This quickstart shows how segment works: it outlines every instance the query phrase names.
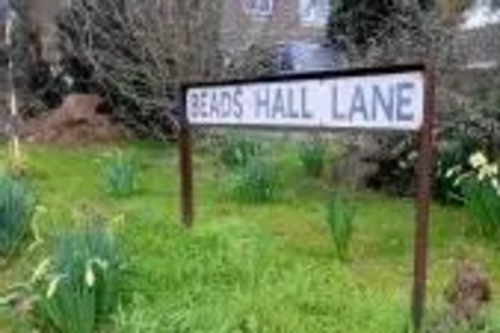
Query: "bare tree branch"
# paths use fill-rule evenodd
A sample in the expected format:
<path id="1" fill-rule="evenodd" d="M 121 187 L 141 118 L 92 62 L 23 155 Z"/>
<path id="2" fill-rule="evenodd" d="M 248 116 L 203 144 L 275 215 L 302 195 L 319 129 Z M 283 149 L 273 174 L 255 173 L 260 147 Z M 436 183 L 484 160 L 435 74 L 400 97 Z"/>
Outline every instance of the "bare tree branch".
<path id="1" fill-rule="evenodd" d="M 60 40 L 66 53 L 84 61 L 92 70 L 96 80 L 103 87 L 106 93 L 126 99 L 131 109 L 135 109 L 132 115 L 129 110 L 122 110 L 121 114 L 124 118 L 158 116 L 173 124 L 176 124 L 176 113 L 178 106 L 178 94 L 180 85 L 188 82 L 206 80 L 215 80 L 230 76 L 237 76 L 249 73 L 255 74 L 268 68 L 259 44 L 263 39 L 259 35 L 247 41 L 243 49 L 236 52 L 224 52 L 221 40 L 221 18 L 223 5 L 222 0 L 200 1 L 194 0 L 108 0 L 74 0 L 71 8 L 61 19 L 63 23 L 60 32 Z M 160 133 L 162 129 L 148 129 Z"/>

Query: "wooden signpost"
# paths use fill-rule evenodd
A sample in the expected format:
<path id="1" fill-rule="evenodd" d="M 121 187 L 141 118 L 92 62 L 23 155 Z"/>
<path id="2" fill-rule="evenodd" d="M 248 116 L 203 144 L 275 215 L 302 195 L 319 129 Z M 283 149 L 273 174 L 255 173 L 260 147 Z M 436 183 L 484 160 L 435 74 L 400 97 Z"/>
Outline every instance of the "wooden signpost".
<path id="1" fill-rule="evenodd" d="M 382 68 L 353 69 L 343 71 L 299 74 L 248 80 L 240 80 L 192 84 L 183 88 L 183 108 L 180 122 L 179 143 L 181 186 L 181 211 L 183 224 L 190 227 L 194 222 L 193 199 L 193 175 L 190 130 L 191 126 L 214 126 L 271 129 L 287 129 L 328 130 L 351 129 L 373 131 L 404 131 L 417 133 L 420 137 L 415 224 L 415 240 L 414 281 L 412 297 L 412 328 L 417 332 L 421 330 L 425 306 L 429 213 L 433 156 L 433 136 L 435 93 L 433 72 L 422 65 L 411 65 Z"/>

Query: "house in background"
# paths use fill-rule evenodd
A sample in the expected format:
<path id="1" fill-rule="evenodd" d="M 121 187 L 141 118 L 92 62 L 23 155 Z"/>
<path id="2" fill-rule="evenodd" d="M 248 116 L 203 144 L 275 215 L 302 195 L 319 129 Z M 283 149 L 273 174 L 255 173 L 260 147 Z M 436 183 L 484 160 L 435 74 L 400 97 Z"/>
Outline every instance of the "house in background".
<path id="1" fill-rule="evenodd" d="M 248 40 L 253 41 L 257 37 L 265 38 L 265 41 L 283 41 L 298 40 L 310 42 L 321 42 L 325 37 L 325 29 L 330 11 L 330 0 L 226 0 L 224 3 L 222 23 L 222 34 L 225 45 L 230 48 L 237 48 L 244 45 Z"/>
<path id="2" fill-rule="evenodd" d="M 344 61 L 340 51 L 329 44 L 325 34 L 331 10 L 331 0 L 226 0 L 224 4 L 221 28 L 222 32 L 223 49 L 236 52 L 240 49 L 244 49 L 254 43 L 270 49 L 274 57 L 275 69 L 280 72 L 289 72 L 323 70 L 341 67 Z"/>

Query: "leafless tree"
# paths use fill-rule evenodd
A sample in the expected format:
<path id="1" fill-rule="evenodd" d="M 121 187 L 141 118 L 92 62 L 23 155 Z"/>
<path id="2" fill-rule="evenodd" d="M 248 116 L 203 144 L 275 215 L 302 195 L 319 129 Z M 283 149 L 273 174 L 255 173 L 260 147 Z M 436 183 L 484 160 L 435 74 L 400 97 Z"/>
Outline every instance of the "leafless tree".
<path id="1" fill-rule="evenodd" d="M 158 119 L 159 114 L 174 124 L 176 123 L 175 113 L 179 105 L 179 89 L 182 84 L 194 81 L 216 80 L 228 76 L 237 76 L 249 73 L 256 74 L 267 66 L 263 52 L 260 46 L 264 33 L 257 33 L 239 50 L 229 53 L 224 53 L 221 24 L 223 1 L 219 0 L 202 1 L 194 0 L 103 0 L 74 0 L 71 9 L 63 16 L 64 24 L 60 32 L 61 45 L 65 51 L 82 60 L 89 65 L 94 75 L 94 79 L 104 87 L 110 87 L 120 95 L 125 96 L 139 111 L 145 118 Z M 143 129 L 153 131 L 156 137 L 161 136 L 163 131 L 160 127 Z M 121 113 L 126 121 L 131 119 L 125 111 Z"/>

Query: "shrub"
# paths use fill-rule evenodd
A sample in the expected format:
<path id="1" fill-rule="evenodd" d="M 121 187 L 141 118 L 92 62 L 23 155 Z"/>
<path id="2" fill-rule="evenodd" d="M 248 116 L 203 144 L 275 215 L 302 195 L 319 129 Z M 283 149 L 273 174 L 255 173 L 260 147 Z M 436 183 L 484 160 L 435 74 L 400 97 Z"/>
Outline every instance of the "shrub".
<path id="1" fill-rule="evenodd" d="M 9 176 L 4 175 L 0 177 L 0 256 L 8 256 L 18 249 L 22 242 L 28 236 L 31 231 L 30 226 L 34 209 L 34 200 L 27 188 L 19 181 Z"/>
<path id="2" fill-rule="evenodd" d="M 499 134 L 500 124 L 497 106 L 499 102 L 498 97 L 494 93 L 490 96 L 483 96 L 479 94 L 474 99 L 470 110 L 461 110 L 442 117 L 438 135 L 439 143 L 439 153 L 434 185 L 434 195 L 440 202 L 464 204 L 464 196 L 463 189 L 458 180 L 473 170 L 468 158 L 476 151 L 483 151 L 492 156 L 497 154 L 500 140 Z"/>
<path id="3" fill-rule="evenodd" d="M 326 146 L 324 142 L 316 138 L 311 140 L 301 143 L 299 147 L 299 158 L 302 166 L 304 170 L 305 174 L 311 177 L 320 177 L 324 169 L 325 162 L 326 156 Z"/>
<path id="4" fill-rule="evenodd" d="M 112 153 L 105 157 L 103 165 L 103 173 L 106 192 L 115 197 L 127 197 L 133 194 L 136 190 L 137 169 L 131 155 L 119 150 L 113 153 Z"/>
<path id="5" fill-rule="evenodd" d="M 458 204 L 462 205 L 464 202 L 464 193 L 460 181 L 466 173 L 470 171 L 470 167 L 467 162 L 466 151 L 463 147 L 456 147 L 441 151 L 438 155 L 434 179 L 434 189 L 433 187 L 434 197 L 440 202 L 446 204 Z"/>
<path id="6" fill-rule="evenodd" d="M 233 171 L 229 177 L 229 183 L 230 191 L 233 197 L 238 200 L 251 203 L 261 203 L 268 202 L 276 198 L 279 183 L 277 179 L 277 174 L 273 166 L 261 160 L 252 160 L 246 165 Z"/>
<path id="7" fill-rule="evenodd" d="M 375 4 L 365 0 L 359 0 L 357 1 L 341 1 L 339 5 L 335 6 L 331 14 L 328 29 L 328 36 L 335 40 L 340 37 L 348 38 L 353 43 L 360 46 L 364 46 L 383 32 L 388 24 L 388 17 L 394 15 L 396 6 L 395 1 L 391 0 L 380 1 Z M 356 21 L 358 24 L 351 24 Z"/>
<path id="8" fill-rule="evenodd" d="M 411 16 L 412 11 L 426 11 L 432 9 L 432 1 L 426 0 L 421 0 L 408 4 L 393 0 L 384 0 L 375 2 L 366 0 L 332 1 L 332 7 L 327 28 L 327 35 L 330 40 L 334 42 L 342 41 L 346 40 L 348 43 L 360 48 L 365 49 L 375 42 L 380 42 L 388 40 L 396 35 L 398 31 L 394 26 L 394 22 L 403 21 L 407 24 Z"/>
<path id="9" fill-rule="evenodd" d="M 393 195 L 409 195 L 413 194 L 415 185 L 417 157 L 418 157 L 417 147 L 417 143 L 413 135 L 397 134 L 384 136 L 379 138 L 378 143 L 380 147 L 365 159 L 376 164 L 376 171 L 367 177 L 366 183 L 369 188 L 387 193 Z"/>
<path id="10" fill-rule="evenodd" d="M 459 108 L 450 112 L 442 112 L 436 130 L 436 144 L 437 148 L 436 165 L 433 175 L 433 197 L 442 203 L 463 204 L 464 200 L 463 190 L 457 181 L 460 176 L 470 171 L 469 156 L 475 151 L 482 150 L 492 156 L 499 154 L 500 140 L 500 117 L 498 111 L 499 97 L 494 95 L 481 98 L 475 96 L 469 109 Z M 376 190 L 382 190 L 391 194 L 402 195 L 413 195 L 414 190 L 418 152 L 418 142 L 413 135 L 397 134 L 379 138 L 381 148 L 368 158 L 377 163 L 377 171 L 368 178 L 368 186 Z"/>
<path id="11" fill-rule="evenodd" d="M 473 170 L 462 178 L 460 182 L 462 186 L 465 198 L 465 206 L 473 216 L 476 226 L 476 228 L 480 235 L 489 238 L 497 239 L 500 235 L 500 188 L 498 174 L 498 165 L 495 163 L 489 163 L 488 159 L 481 153 L 476 153 L 471 157 L 470 162 Z"/>
<path id="12" fill-rule="evenodd" d="M 101 228 L 88 228 L 60 237 L 50 258 L 41 263 L 34 273 L 29 290 L 29 298 L 32 303 L 32 319 L 35 326 L 42 331 L 72 333 L 95 333 L 96 329 L 107 323 L 118 308 L 120 303 L 123 280 L 123 263 L 112 235 Z"/>
<path id="13" fill-rule="evenodd" d="M 351 202 L 345 197 L 335 192 L 331 197 L 327 205 L 327 221 L 331 234 L 337 257 L 342 261 L 348 261 L 350 246 L 354 232 L 354 226 L 353 226 L 355 215 L 355 209 Z"/>
<path id="14" fill-rule="evenodd" d="M 228 168 L 234 168 L 246 166 L 251 160 L 259 156 L 261 149 L 261 145 L 257 141 L 253 140 L 246 136 L 236 132 L 232 132 L 225 135 L 222 140 L 219 155 L 221 164 Z"/>

